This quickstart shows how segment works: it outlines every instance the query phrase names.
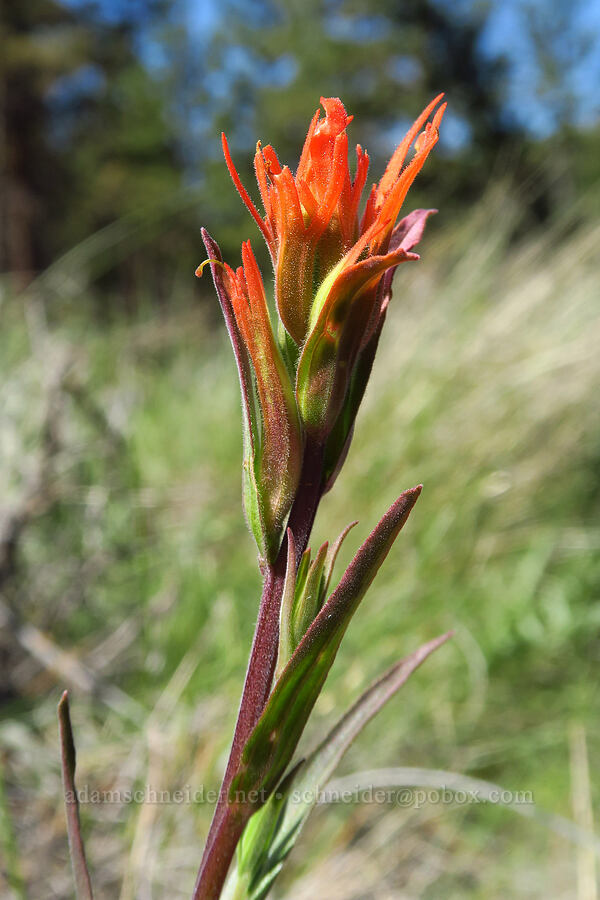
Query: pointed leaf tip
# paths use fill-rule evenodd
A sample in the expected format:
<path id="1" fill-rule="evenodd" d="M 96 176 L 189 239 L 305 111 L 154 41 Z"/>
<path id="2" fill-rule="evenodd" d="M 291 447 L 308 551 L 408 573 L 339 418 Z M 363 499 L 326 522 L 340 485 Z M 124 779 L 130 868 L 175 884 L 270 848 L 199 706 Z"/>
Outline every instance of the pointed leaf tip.
<path id="1" fill-rule="evenodd" d="M 68 693 L 65 689 L 58 704 L 59 733 L 63 787 L 69 848 L 75 883 L 77 900 L 93 900 L 91 881 L 87 865 L 84 846 L 81 834 L 81 829 L 79 813 L 79 804 L 75 782 L 76 754 L 70 717 Z"/>
<path id="2" fill-rule="evenodd" d="M 239 791 L 248 792 L 260 789 L 261 799 L 272 790 L 290 761 L 314 705 L 336 656 L 341 641 L 352 617 L 418 499 L 422 487 L 418 486 L 401 494 L 359 549 L 338 584 L 313 621 L 280 675 L 262 715 L 244 749 L 240 768 L 232 783 L 230 791 L 232 798 Z"/>

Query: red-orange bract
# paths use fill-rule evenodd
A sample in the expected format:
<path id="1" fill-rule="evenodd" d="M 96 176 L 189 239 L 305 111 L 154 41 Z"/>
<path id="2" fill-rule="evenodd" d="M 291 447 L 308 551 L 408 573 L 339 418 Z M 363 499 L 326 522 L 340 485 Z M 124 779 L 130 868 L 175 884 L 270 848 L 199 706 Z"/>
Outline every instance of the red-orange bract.
<path id="1" fill-rule="evenodd" d="M 331 486 L 352 437 L 354 421 L 365 390 L 390 297 L 393 273 L 400 263 L 420 258 L 412 251 L 421 238 L 427 218 L 434 210 L 418 209 L 395 224 L 410 187 L 438 139 L 438 129 L 445 110 L 441 93 L 424 109 L 394 153 L 379 183 L 372 186 L 361 217 L 359 207 L 369 168 L 368 154 L 357 144 L 355 178 L 349 171 L 347 127 L 352 120 L 338 98 L 321 99 L 325 115 L 317 110 L 309 126 L 296 174 L 280 163 L 272 146 L 258 144 L 253 164 L 265 212 L 261 215 L 244 187 L 234 165 L 225 134 L 222 138 L 226 162 L 234 183 L 268 245 L 275 273 L 275 297 L 279 326 L 274 328 L 268 311 L 262 279 L 248 241 L 242 247 L 243 266 L 235 270 L 220 261 L 217 245 L 204 234 L 219 298 L 224 311 L 240 373 L 246 427 L 245 508 L 262 555 L 269 560 L 277 553 L 285 520 L 295 495 L 307 446 L 319 449 L 323 459 L 323 486 Z M 407 156 L 413 143 L 416 151 L 407 164 Z"/>
<path id="2" fill-rule="evenodd" d="M 356 148 L 356 173 L 353 181 L 349 171 L 346 127 L 352 121 L 339 98 L 321 98 L 326 115 L 322 118 L 318 109 L 311 121 L 295 177 L 287 166 L 282 167 L 272 146 L 257 145 L 254 165 L 265 213 L 262 217 L 247 193 L 234 166 L 225 134 L 222 138 L 227 167 L 244 202 L 258 225 L 269 247 L 275 271 L 277 308 L 282 321 L 295 343 L 301 346 L 306 338 L 314 299 L 313 284 L 321 284 L 335 266 L 339 275 L 367 257 L 388 255 L 394 225 L 409 189 L 438 138 L 438 130 L 446 104 L 439 107 L 430 124 L 425 122 L 443 97 L 441 93 L 423 111 L 393 155 L 380 182 L 372 187 L 363 216 L 359 222 L 359 203 L 367 177 L 369 157 L 359 144 Z M 424 125 L 413 159 L 403 168 L 410 147 Z M 380 272 L 402 260 L 389 256 L 377 266 Z M 332 301 L 338 291 L 334 283 Z"/>

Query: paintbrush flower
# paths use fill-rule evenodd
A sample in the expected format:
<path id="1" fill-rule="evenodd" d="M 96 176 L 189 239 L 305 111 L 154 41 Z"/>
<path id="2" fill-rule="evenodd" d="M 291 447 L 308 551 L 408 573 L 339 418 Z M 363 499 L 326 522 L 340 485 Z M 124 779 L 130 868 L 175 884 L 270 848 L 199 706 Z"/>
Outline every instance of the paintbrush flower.
<path id="1" fill-rule="evenodd" d="M 272 559 L 280 543 L 286 516 L 293 502 L 307 446 L 321 448 L 323 489 L 330 487 L 342 463 L 351 440 L 355 418 L 366 387 L 390 298 L 393 273 L 399 264 L 420 258 L 412 251 L 422 236 L 427 219 L 435 210 L 418 209 L 397 222 L 408 191 L 438 139 L 438 131 L 445 109 L 441 93 L 423 110 L 393 154 L 380 181 L 372 185 L 361 216 L 360 207 L 369 167 L 369 155 L 357 144 L 354 177 L 349 169 L 347 128 L 352 120 L 339 98 L 321 98 L 324 115 L 317 109 L 311 121 L 295 174 L 280 162 L 272 146 L 257 144 L 254 167 L 265 214 L 261 215 L 245 188 L 234 165 L 226 137 L 222 136 L 225 160 L 234 183 L 267 243 L 275 274 L 275 318 L 270 316 L 260 273 L 248 242 L 242 248 L 243 266 L 235 271 L 222 262 L 218 246 L 204 233 L 212 271 L 237 360 L 241 383 L 246 427 L 244 473 L 246 513 L 264 559 Z"/>

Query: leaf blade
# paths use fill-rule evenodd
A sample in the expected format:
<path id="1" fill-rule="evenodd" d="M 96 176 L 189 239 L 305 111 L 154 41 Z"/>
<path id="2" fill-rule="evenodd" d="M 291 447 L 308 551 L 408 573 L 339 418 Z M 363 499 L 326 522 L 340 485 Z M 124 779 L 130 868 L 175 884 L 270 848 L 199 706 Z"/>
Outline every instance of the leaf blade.
<path id="1" fill-rule="evenodd" d="M 421 491 L 420 485 L 401 494 L 359 549 L 337 586 L 312 623 L 277 682 L 264 711 L 244 749 L 239 772 L 232 781 L 230 802 L 240 802 L 239 797 L 247 797 L 252 791 L 258 791 L 263 802 L 282 776 L 292 756 L 333 661 L 350 620 L 405 523 Z"/>
<path id="2" fill-rule="evenodd" d="M 448 632 L 428 642 L 392 666 L 367 688 L 311 754 L 290 773 L 263 807 L 250 821 L 254 826 L 252 833 L 246 835 L 246 843 L 238 857 L 238 869 L 231 879 L 240 878 L 248 886 L 248 900 L 261 900 L 268 894 L 313 807 L 318 801 L 321 788 L 325 786 L 349 746 L 372 719 L 394 696 L 421 664 L 450 638 L 454 632 Z M 268 833 L 269 840 L 263 840 Z"/>
<path id="3" fill-rule="evenodd" d="M 77 900 L 93 900 L 93 892 L 82 839 L 78 800 L 75 782 L 76 754 L 71 723 L 69 707 L 68 692 L 64 691 L 58 706 L 59 734 L 61 753 L 61 764 L 69 849 L 75 883 Z"/>

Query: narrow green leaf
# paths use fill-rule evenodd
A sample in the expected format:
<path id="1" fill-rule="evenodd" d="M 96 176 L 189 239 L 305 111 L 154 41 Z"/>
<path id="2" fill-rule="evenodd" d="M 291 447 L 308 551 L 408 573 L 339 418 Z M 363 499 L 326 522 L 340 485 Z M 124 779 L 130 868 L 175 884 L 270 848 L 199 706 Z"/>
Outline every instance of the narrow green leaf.
<path id="1" fill-rule="evenodd" d="M 275 674 L 275 681 L 277 681 L 281 672 L 289 660 L 295 647 L 292 630 L 292 617 L 294 604 L 296 580 L 296 555 L 295 542 L 292 531 L 288 527 L 287 532 L 287 555 L 286 572 L 280 611 L 280 631 L 278 659 Z"/>
<path id="2" fill-rule="evenodd" d="M 348 525 L 341 533 L 329 550 L 323 572 L 323 594 L 327 593 L 329 587 L 335 564 L 338 554 L 345 539 L 349 532 L 359 522 L 355 520 Z"/>
<path id="3" fill-rule="evenodd" d="M 253 791 L 259 794 L 254 804 L 258 808 L 278 783 L 291 759 L 308 718 L 333 662 L 348 624 L 414 506 L 421 490 L 419 486 L 403 493 L 387 512 L 360 548 L 335 589 L 309 628 L 277 682 L 264 711 L 244 749 L 239 770 L 231 785 L 230 802 L 248 803 Z"/>
<path id="4" fill-rule="evenodd" d="M 286 577 L 281 605 L 279 654 L 275 677 L 276 682 L 303 636 L 322 606 L 327 593 L 338 552 L 346 536 L 357 523 L 356 521 L 346 527 L 331 547 L 325 542 L 321 547 L 314 561 L 311 563 L 310 547 L 303 555 L 296 575 L 295 568 L 295 545 L 292 533 L 288 528 L 288 557 L 286 567 Z"/>
<path id="5" fill-rule="evenodd" d="M 394 665 L 365 691 L 352 707 L 339 721 L 307 759 L 297 766 L 271 796 L 263 808 L 253 816 L 245 833 L 238 857 L 238 866 L 230 881 L 245 885 L 245 896 L 252 900 L 261 900 L 266 896 L 282 867 L 311 811 L 346 750 L 366 725 L 393 696 L 427 657 L 451 637 L 451 631 L 425 644 L 412 654 Z"/>
<path id="6" fill-rule="evenodd" d="M 301 559 L 296 577 L 296 594 L 303 590 L 308 573 L 311 561 L 311 549 L 309 546 L 304 552 Z"/>
<path id="7" fill-rule="evenodd" d="M 62 774 L 69 848 L 75 883 L 77 900 L 93 900 L 92 887 L 86 860 L 80 825 L 79 805 L 75 783 L 76 756 L 69 710 L 68 692 L 65 690 L 58 705 L 59 733 L 61 752 Z"/>
<path id="8" fill-rule="evenodd" d="M 296 773 L 303 764 L 299 763 L 288 775 L 276 793 L 271 795 L 267 804 L 249 820 L 236 850 L 236 865 L 231 871 L 222 900 L 246 900 L 250 897 L 265 896 L 261 891 L 263 880 L 269 887 L 273 879 L 269 876 L 273 865 L 270 859 L 270 848 L 278 838 L 281 822 L 288 800 L 288 791 L 285 785 L 291 785 Z"/>
<path id="9" fill-rule="evenodd" d="M 327 557 L 328 545 L 326 541 L 319 550 L 307 573 L 306 580 L 300 593 L 296 592 L 293 609 L 292 622 L 293 650 L 297 646 L 322 606 L 323 597 L 322 588 L 322 576 Z"/>

